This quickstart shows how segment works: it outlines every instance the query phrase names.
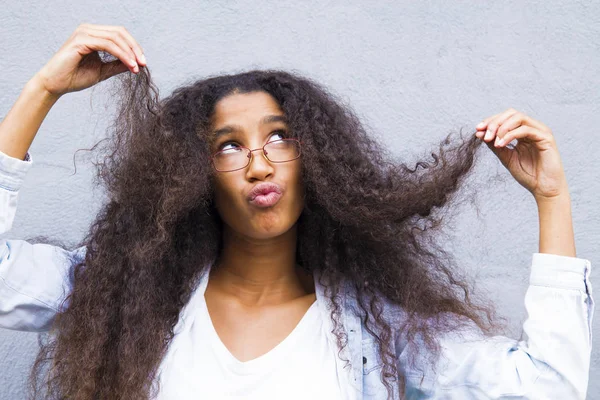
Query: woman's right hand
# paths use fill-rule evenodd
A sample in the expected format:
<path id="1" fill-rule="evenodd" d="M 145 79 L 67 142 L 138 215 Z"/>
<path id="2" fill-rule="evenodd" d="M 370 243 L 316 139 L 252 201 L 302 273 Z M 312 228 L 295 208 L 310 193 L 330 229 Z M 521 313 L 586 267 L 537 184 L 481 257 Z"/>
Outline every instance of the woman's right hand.
<path id="1" fill-rule="evenodd" d="M 71 36 L 41 70 L 34 76 L 51 95 L 59 97 L 66 93 L 79 91 L 90 87 L 113 76 L 129 70 L 134 73 L 139 73 L 139 65 L 145 66 L 146 62 L 141 47 L 124 27 L 103 25 L 84 24 L 78 26 Z M 100 57 L 98 51 L 104 51 L 118 59 L 111 62 L 103 62 Z"/>

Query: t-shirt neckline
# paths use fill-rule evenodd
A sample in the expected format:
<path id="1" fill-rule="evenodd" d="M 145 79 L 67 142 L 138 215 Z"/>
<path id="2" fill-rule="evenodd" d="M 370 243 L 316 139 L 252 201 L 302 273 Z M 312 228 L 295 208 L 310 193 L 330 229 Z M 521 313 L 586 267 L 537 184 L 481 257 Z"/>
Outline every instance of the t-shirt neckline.
<path id="1" fill-rule="evenodd" d="M 234 372 L 246 375 L 255 373 L 259 373 L 269 366 L 277 365 L 278 361 L 286 356 L 291 351 L 298 340 L 298 336 L 304 333 L 308 326 L 314 325 L 313 321 L 319 317 L 317 305 L 317 300 L 314 301 L 291 332 L 279 343 L 267 352 L 256 358 L 246 361 L 241 361 L 234 356 L 224 344 L 220 338 L 214 326 L 207 307 L 205 296 L 210 270 L 203 275 L 200 284 L 200 306 L 202 315 L 207 324 L 210 343 L 220 358 L 226 362 L 229 369 Z"/>

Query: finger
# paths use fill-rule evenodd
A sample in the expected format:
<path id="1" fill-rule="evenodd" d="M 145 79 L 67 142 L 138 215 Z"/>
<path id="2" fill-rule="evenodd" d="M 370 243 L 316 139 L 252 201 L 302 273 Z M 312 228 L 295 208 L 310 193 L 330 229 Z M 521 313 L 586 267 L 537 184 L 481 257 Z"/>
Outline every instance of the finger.
<path id="1" fill-rule="evenodd" d="M 491 142 L 494 138 L 497 130 L 500 125 L 514 114 L 518 112 L 512 108 L 505 111 L 497 116 L 488 123 L 487 129 L 483 140 L 487 142 Z"/>
<path id="2" fill-rule="evenodd" d="M 532 118 L 525 114 L 523 114 L 529 125 L 533 126 L 541 130 L 549 130 L 549 129 L 546 125 L 541 122 L 537 120 Z M 483 121 L 476 125 L 476 130 L 479 131 L 485 131 L 490 121 L 499 116 L 501 114 L 497 114 L 484 119 Z"/>
<path id="3" fill-rule="evenodd" d="M 544 132 L 537 129 L 528 125 L 522 125 L 517 128 L 510 131 L 506 134 L 498 144 L 500 148 L 504 146 L 508 143 L 515 139 L 526 139 L 532 142 L 541 142 L 550 140 Z"/>
<path id="4" fill-rule="evenodd" d="M 87 36 L 83 38 L 78 37 L 76 40 L 82 43 L 78 44 L 87 48 L 92 51 L 105 51 L 116 57 L 131 68 L 132 72 L 134 72 L 134 68 L 136 64 L 134 59 L 132 61 L 130 54 L 126 53 L 123 49 L 114 42 L 110 40 L 102 38 L 99 38 L 85 34 Z"/>
<path id="5" fill-rule="evenodd" d="M 485 119 L 476 126 L 476 137 L 481 139 L 482 138 L 483 138 L 486 132 L 486 128 L 487 128 L 489 122 L 501 114 L 495 114 Z"/>
<path id="6" fill-rule="evenodd" d="M 89 28 L 86 32 L 89 36 L 103 39 L 107 39 L 113 42 L 119 46 L 123 51 L 127 53 L 129 61 L 128 65 L 132 63 L 134 72 L 139 72 L 139 68 L 136 59 L 137 57 L 133 51 L 125 41 L 119 34 L 118 32 L 112 31 L 108 31 L 93 29 Z"/>
<path id="7" fill-rule="evenodd" d="M 476 126 L 476 129 L 479 130 L 484 130 L 486 129 L 488 124 L 491 120 L 501 114 L 496 114 L 486 118 Z"/>
<path id="8" fill-rule="evenodd" d="M 483 130 L 485 131 L 491 121 L 498 117 L 504 113 L 509 110 L 507 110 L 505 112 L 496 114 L 486 118 L 483 121 L 476 125 L 476 128 L 478 131 Z M 510 110 L 513 110 L 511 109 L 513 108 L 509 109 Z"/>
<path id="9" fill-rule="evenodd" d="M 523 114 L 523 119 L 525 123 L 533 127 L 542 131 L 550 131 L 549 127 L 537 120 L 532 118 L 529 116 L 525 114 Z"/>
<path id="10" fill-rule="evenodd" d="M 524 119 L 525 115 L 519 112 L 517 112 L 505 120 L 498 128 L 496 132 L 494 146 L 497 147 L 500 140 L 505 137 L 508 132 L 515 129 L 524 124 Z"/>
<path id="11" fill-rule="evenodd" d="M 139 44 L 127 30 L 127 29 L 121 26 L 100 25 L 90 24 L 83 24 L 89 29 L 105 31 L 115 32 L 124 40 L 127 45 L 134 53 L 138 63 L 143 65 L 147 65 L 147 62 L 145 58 L 143 49 Z"/>

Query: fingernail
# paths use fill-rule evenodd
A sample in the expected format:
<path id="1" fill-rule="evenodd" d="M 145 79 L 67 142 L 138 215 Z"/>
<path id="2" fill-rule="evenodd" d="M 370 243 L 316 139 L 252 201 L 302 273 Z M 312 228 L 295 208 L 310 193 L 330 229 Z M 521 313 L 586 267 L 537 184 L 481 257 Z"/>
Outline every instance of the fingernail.
<path id="1" fill-rule="evenodd" d="M 140 58 L 141 58 L 141 61 L 145 64 L 147 64 L 146 58 L 144 54 L 142 54 Z"/>
<path id="2" fill-rule="evenodd" d="M 492 131 L 488 129 L 486 132 L 484 140 L 490 140 L 493 136 Z"/>
<path id="3" fill-rule="evenodd" d="M 501 139 L 497 137 L 498 141 L 497 139 L 497 143 L 500 147 L 501 146 L 504 144 L 504 139 Z"/>

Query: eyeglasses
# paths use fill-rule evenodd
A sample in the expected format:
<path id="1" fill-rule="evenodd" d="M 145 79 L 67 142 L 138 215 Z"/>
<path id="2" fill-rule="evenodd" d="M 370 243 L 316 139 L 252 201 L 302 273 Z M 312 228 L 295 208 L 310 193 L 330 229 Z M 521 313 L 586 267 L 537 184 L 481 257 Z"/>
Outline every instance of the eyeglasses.
<path id="1" fill-rule="evenodd" d="M 301 142 L 296 139 L 281 139 L 266 143 L 262 148 L 251 150 L 249 148 L 242 146 L 235 148 L 218 151 L 211 156 L 211 161 L 214 168 L 220 172 L 228 172 L 246 168 L 249 164 L 253 152 L 262 149 L 265 157 L 268 161 L 275 163 L 279 163 L 291 161 L 300 157 L 301 151 Z"/>

